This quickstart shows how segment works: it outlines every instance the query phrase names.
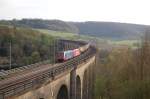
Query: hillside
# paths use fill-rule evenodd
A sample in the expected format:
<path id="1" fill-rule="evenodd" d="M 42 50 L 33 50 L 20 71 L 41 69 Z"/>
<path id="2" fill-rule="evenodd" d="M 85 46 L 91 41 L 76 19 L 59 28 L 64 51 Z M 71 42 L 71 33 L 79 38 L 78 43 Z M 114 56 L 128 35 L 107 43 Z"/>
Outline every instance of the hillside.
<path id="1" fill-rule="evenodd" d="M 7 25 L 15 25 L 19 27 L 27 27 L 39 29 L 45 29 L 55 31 L 59 31 L 63 32 L 79 34 L 84 35 L 94 36 L 102 38 L 115 39 L 119 40 L 126 39 L 137 39 L 141 37 L 145 31 L 149 26 L 144 25 L 130 24 L 125 23 L 109 22 L 98 22 L 94 21 L 80 22 L 68 22 L 57 20 L 52 20 L 34 19 L 23 19 L 21 20 L 2 20 L 1 19 L 0 24 Z"/>
<path id="2" fill-rule="evenodd" d="M 121 39 L 136 39 L 140 37 L 143 33 L 143 31 L 144 33 L 147 27 L 148 29 L 148 26 L 144 25 L 131 24 L 123 23 L 107 22 L 94 22 L 90 21 L 88 22 L 75 22 L 71 24 L 74 24 L 79 30 L 79 34 L 89 35 L 94 36 L 105 38 Z"/>
<path id="3" fill-rule="evenodd" d="M 77 27 L 69 23 L 59 20 L 51 20 L 35 19 L 24 19 L 20 20 L 2 20 L 1 19 L 0 24 L 7 25 L 16 25 L 18 27 L 28 27 L 32 28 L 45 29 L 56 31 L 70 32 L 74 33 L 78 33 L 78 31 Z"/>
<path id="4" fill-rule="evenodd" d="M 49 35 L 41 33 L 37 31 L 31 29 L 25 28 L 16 28 L 4 26 L 0 26 L 0 70 L 3 69 L 8 69 L 9 63 L 10 52 L 9 54 L 10 46 L 11 43 L 11 57 L 12 68 L 27 65 L 32 64 L 34 63 L 43 61 L 48 60 L 53 61 L 52 59 L 54 50 L 53 50 L 54 48 L 50 46 L 53 46 L 55 38 Z"/>

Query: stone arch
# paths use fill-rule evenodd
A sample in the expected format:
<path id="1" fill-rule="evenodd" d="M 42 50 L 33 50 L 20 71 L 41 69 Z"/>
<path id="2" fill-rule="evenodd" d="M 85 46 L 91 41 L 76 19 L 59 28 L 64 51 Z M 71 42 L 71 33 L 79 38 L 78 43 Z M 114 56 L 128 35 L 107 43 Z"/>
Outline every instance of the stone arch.
<path id="1" fill-rule="evenodd" d="M 83 83 L 82 87 L 83 85 L 82 92 L 82 99 L 88 99 L 88 71 L 86 69 L 83 76 Z"/>
<path id="2" fill-rule="evenodd" d="M 57 97 L 57 99 L 69 99 L 67 86 L 66 85 L 62 85 L 58 92 Z"/>
<path id="3" fill-rule="evenodd" d="M 76 99 L 81 99 L 81 80 L 79 76 L 77 76 L 76 79 Z"/>

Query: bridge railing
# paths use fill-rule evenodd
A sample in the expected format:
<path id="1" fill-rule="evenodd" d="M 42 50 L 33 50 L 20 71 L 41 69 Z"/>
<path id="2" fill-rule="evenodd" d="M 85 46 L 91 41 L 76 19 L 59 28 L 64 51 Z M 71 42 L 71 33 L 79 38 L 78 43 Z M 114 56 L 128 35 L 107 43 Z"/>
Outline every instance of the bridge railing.
<path id="1" fill-rule="evenodd" d="M 50 60 L 47 60 L 43 61 L 36 63 L 24 66 L 23 66 L 16 68 L 8 70 L 1 70 L 0 73 L 0 81 L 7 78 L 8 76 L 13 74 L 16 73 L 26 70 L 31 70 L 29 69 L 35 68 L 43 64 L 43 65 L 46 64 L 50 64 L 51 63 Z M 64 43 L 71 43 L 73 44 L 69 44 L 73 46 L 73 49 L 76 45 L 77 47 L 82 46 L 86 44 L 86 42 L 76 41 L 66 40 L 60 39 L 59 42 Z M 9 65 L 6 65 L 6 67 L 9 67 Z"/>
<path id="2" fill-rule="evenodd" d="M 67 70 L 71 70 L 74 66 L 78 65 L 86 61 L 90 58 L 95 54 L 95 49 L 91 47 L 89 49 L 78 57 L 76 57 L 68 61 L 63 63 L 60 65 L 47 70 L 43 71 L 40 73 L 35 74 L 29 77 L 25 77 L 22 79 L 11 80 L 8 82 L 2 84 L 1 82 L 0 85 L 0 99 L 5 99 L 5 97 L 8 97 L 13 96 L 19 93 L 27 91 L 33 88 L 38 87 L 44 83 L 47 79 L 53 79 L 57 76 L 63 72 Z"/>

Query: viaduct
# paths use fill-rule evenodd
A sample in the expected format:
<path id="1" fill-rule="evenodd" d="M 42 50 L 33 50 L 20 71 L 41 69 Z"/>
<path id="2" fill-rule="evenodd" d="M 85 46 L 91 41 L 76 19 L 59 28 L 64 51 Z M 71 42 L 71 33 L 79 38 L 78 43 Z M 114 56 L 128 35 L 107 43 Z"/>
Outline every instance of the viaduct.
<path id="1" fill-rule="evenodd" d="M 79 56 L 62 63 L 52 64 L 44 63 L 40 63 L 28 66 L 26 66 L 19 68 L 13 69 L 0 74 L 1 75 L 5 77 L 0 81 L 0 99 L 93 99 L 94 93 L 94 68 L 96 55 L 96 50 L 94 46 L 90 46 L 87 51 L 86 51 Z M 73 41 L 65 40 L 60 43 L 63 43 L 68 49 L 72 47 L 77 47 L 82 46 L 86 44 L 85 42 Z"/>

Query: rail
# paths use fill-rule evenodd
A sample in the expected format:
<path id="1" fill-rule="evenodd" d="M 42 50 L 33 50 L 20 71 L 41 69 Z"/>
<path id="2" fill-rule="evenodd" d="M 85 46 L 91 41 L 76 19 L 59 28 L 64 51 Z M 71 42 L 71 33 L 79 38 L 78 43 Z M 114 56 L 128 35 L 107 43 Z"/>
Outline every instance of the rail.
<path id="1" fill-rule="evenodd" d="M 8 97 L 13 96 L 18 94 L 29 90 L 33 88 L 38 87 L 43 84 L 43 83 L 49 79 L 53 79 L 57 76 L 65 71 L 70 70 L 74 68 L 74 66 L 76 66 L 86 61 L 90 58 L 94 56 L 96 52 L 96 49 L 93 47 L 89 47 L 89 49 L 79 56 L 69 60 L 63 63 L 59 64 L 57 65 L 59 66 L 50 67 L 52 68 L 45 69 L 41 71 L 37 71 L 32 74 L 25 75 L 20 77 L 18 77 L 14 79 L 8 79 L 1 81 L 0 82 L 0 99 L 4 99 Z"/>

